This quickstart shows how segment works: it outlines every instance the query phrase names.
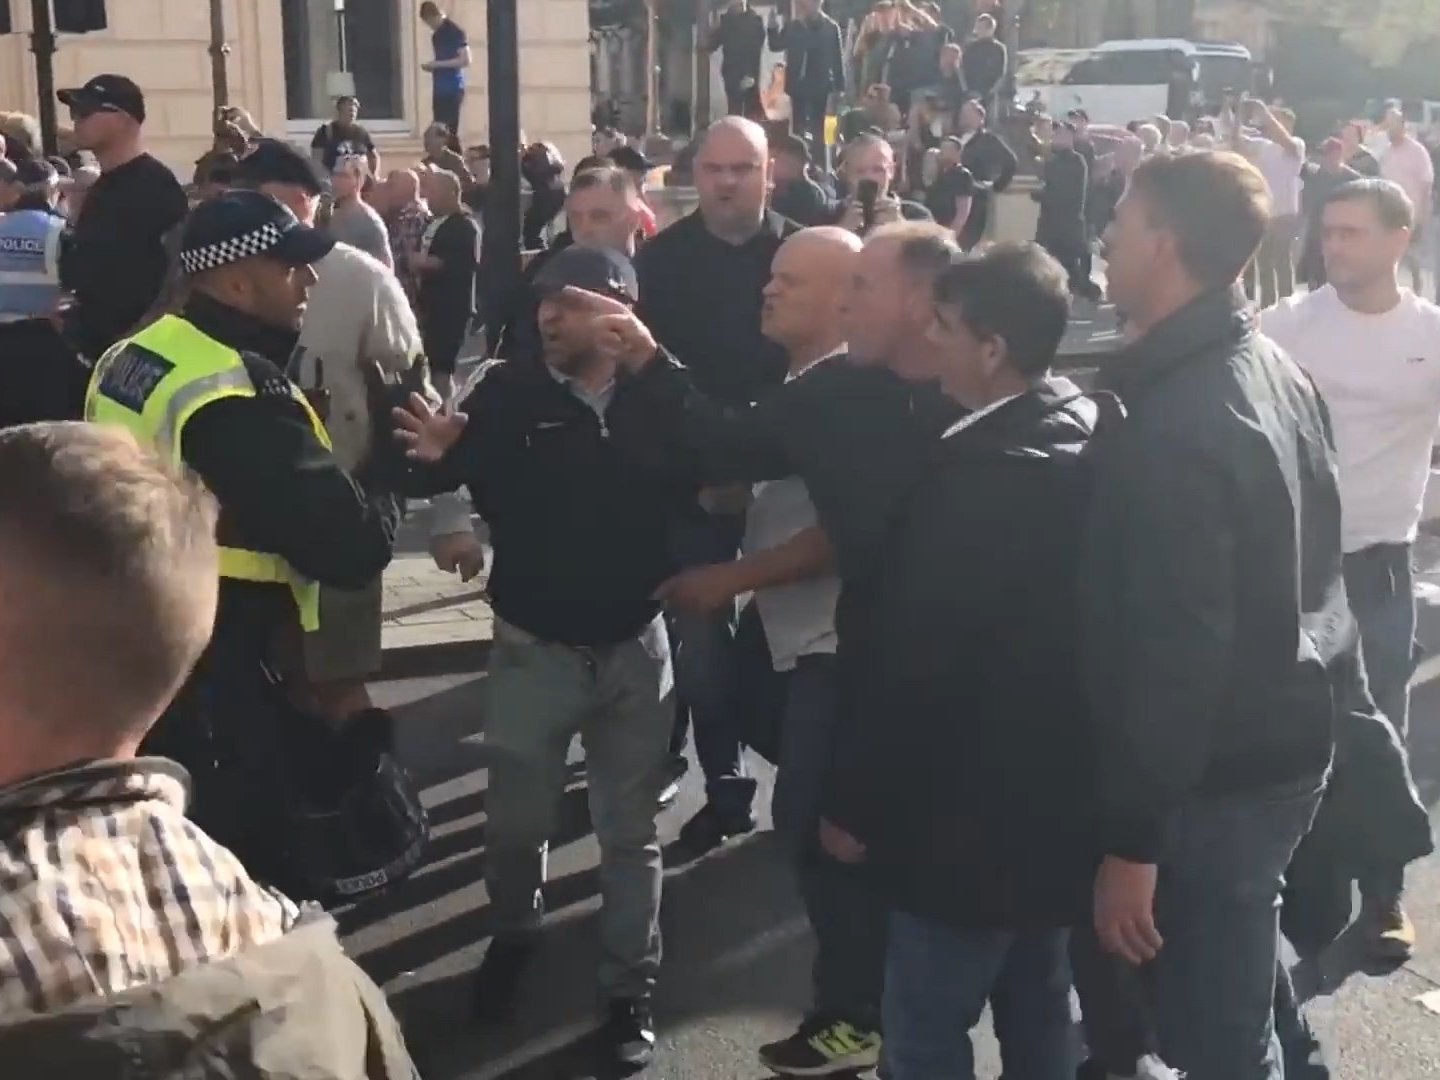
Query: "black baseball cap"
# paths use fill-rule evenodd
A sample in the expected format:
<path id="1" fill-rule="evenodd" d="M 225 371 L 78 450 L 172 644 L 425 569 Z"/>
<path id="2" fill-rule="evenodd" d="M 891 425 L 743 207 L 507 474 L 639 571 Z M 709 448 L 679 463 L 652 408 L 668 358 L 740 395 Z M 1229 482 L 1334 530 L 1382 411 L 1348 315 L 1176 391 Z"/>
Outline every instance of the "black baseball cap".
<path id="1" fill-rule="evenodd" d="M 191 211 L 183 227 L 179 259 L 183 272 L 190 275 L 260 256 L 276 259 L 293 267 L 316 263 L 333 249 L 335 241 L 322 232 L 301 224 L 290 210 L 269 196 L 256 191 L 234 190 L 202 203 Z"/>
<path id="2" fill-rule="evenodd" d="M 115 74 L 102 74 L 93 77 L 81 87 L 58 90 L 57 97 L 61 102 L 83 116 L 105 111 L 126 113 L 141 123 L 146 119 L 144 96 L 138 85 L 126 76 Z"/>
<path id="3" fill-rule="evenodd" d="M 299 186 L 312 196 L 321 195 L 327 188 L 326 181 L 314 161 L 286 142 L 271 138 L 258 140 L 250 151 L 240 159 L 233 172 L 234 182 L 243 186 L 256 187 L 266 183 L 277 183 Z"/>
<path id="4" fill-rule="evenodd" d="M 31 158 L 17 164 L 14 181 L 28 188 L 37 188 L 49 186 L 58 182 L 59 175 L 53 164 L 42 158 Z"/>
<path id="5" fill-rule="evenodd" d="M 542 297 L 556 293 L 567 287 L 575 287 L 604 295 L 632 304 L 638 301 L 639 289 L 636 273 L 629 258 L 617 250 L 572 246 L 562 249 L 543 264 L 534 281 L 535 293 Z"/>

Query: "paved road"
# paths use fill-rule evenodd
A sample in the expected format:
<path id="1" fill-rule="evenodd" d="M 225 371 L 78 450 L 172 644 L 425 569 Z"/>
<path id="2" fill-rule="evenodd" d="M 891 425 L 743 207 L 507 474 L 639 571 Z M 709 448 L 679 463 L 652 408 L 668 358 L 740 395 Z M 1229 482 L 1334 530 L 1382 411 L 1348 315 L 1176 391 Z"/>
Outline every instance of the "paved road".
<path id="1" fill-rule="evenodd" d="M 393 993 L 429 1080 L 568 1080 L 594 1076 L 587 1036 L 594 1023 L 596 853 L 579 776 L 567 792 L 561 837 L 552 857 L 551 919 L 545 947 L 524 989 L 518 1017 L 502 1028 L 477 1025 L 470 1010 L 469 976 L 482 955 L 488 922 L 479 858 L 483 846 L 485 749 L 480 739 L 482 675 L 472 674 L 389 683 L 378 688 L 384 703 L 397 707 L 404 720 L 404 753 L 421 777 L 437 828 L 432 863 L 394 895 L 346 916 L 350 945 L 365 966 Z M 791 884 L 767 831 L 692 865 L 668 866 L 664 915 L 667 955 L 659 997 L 660 1044 L 655 1064 L 642 1075 L 655 1080 L 750 1080 L 765 1075 L 753 1058 L 756 1045 L 786 1033 L 807 1003 L 810 948 Z M 1440 990 L 1440 858 L 1431 858 L 1411 870 L 1411 908 L 1422 933 L 1415 961 L 1385 979 L 1351 973 L 1344 948 L 1327 958 L 1328 991 L 1309 1006 L 1343 1080 L 1419 1080 L 1440 1075 L 1440 1001 L 1428 1009 L 1419 999 Z M 1423 792 L 1440 825 L 1440 665 L 1440 659 L 1422 664 L 1413 709 L 1413 751 Z M 1440 654 L 1440 539 L 1421 544 L 1422 642 Z M 683 784 L 682 801 L 660 819 L 667 843 L 701 798 L 694 771 Z M 980 1036 L 980 1077 L 998 1076 L 998 1056 L 988 1030 Z M 769 772 L 761 765 L 762 801 L 768 801 Z"/>

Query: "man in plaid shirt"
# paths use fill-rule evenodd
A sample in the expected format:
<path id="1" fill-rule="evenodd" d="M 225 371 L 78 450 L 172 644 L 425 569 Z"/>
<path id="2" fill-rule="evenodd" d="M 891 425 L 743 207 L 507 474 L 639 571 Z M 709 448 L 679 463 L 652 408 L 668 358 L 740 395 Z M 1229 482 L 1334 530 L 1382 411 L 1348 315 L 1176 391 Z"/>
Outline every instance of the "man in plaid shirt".
<path id="1" fill-rule="evenodd" d="M 252 881 L 236 857 L 184 818 L 188 779 L 182 767 L 163 759 L 136 758 L 137 747 L 205 649 L 217 607 L 216 506 L 197 481 L 177 479 L 123 430 L 69 423 L 28 425 L 0 432 L 0 1058 L 7 1076 L 85 1076 L 87 1080 L 179 1074 L 251 1074 L 256 1060 L 286 1075 L 397 1080 L 415 1075 L 382 994 L 342 953 L 331 921 Z"/>

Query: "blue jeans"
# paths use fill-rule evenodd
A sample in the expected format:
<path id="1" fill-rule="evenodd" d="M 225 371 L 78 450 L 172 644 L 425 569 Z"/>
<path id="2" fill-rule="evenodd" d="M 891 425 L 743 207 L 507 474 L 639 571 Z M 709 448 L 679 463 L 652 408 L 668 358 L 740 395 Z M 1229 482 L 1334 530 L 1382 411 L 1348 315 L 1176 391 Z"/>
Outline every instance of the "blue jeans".
<path id="1" fill-rule="evenodd" d="M 1322 791 L 1319 777 L 1257 791 L 1196 799 L 1175 812 L 1156 894 L 1155 915 L 1165 945 L 1156 960 L 1144 970 L 1143 985 L 1126 986 L 1126 973 L 1115 966 L 1076 964 L 1085 1027 L 1093 1055 L 1115 1074 L 1129 1075 L 1137 1054 L 1156 1044 L 1165 1062 L 1194 1080 L 1279 1080 L 1284 1075 L 1274 1021 L 1280 896 L 1291 855 L 1312 822 Z"/>
<path id="2" fill-rule="evenodd" d="M 683 747 L 683 730 L 692 720 L 697 755 L 706 780 L 707 799 L 716 810 L 727 815 L 748 815 L 754 797 L 755 781 L 746 775 L 743 752 L 742 728 L 737 710 L 734 654 L 735 610 L 728 609 L 716 615 L 674 614 L 668 617 L 674 654 L 676 688 L 682 707 L 677 713 L 677 737 L 673 744 Z M 682 568 L 733 561 L 743 533 L 743 517 L 703 515 L 679 521 L 671 532 L 675 559 Z"/>
<path id="3" fill-rule="evenodd" d="M 1359 630 L 1366 678 L 1377 707 L 1387 716 L 1403 742 L 1408 737 L 1409 681 L 1414 671 L 1414 644 L 1416 617 L 1410 544 L 1378 544 L 1344 556 L 1343 570 L 1347 593 Z M 1387 900 L 1398 898 L 1403 891 L 1404 867 L 1377 866 L 1362 877 L 1361 890 L 1368 899 Z"/>
<path id="4" fill-rule="evenodd" d="M 800 892 L 817 945 L 813 972 L 815 1012 L 841 1017 L 869 1028 L 878 1025 L 884 974 L 888 908 L 862 868 L 849 867 L 830 858 L 818 846 L 818 828 L 823 782 L 830 760 L 838 709 L 834 654 L 802 656 L 786 678 L 786 699 L 772 809 L 777 836 L 794 859 Z"/>
<path id="5" fill-rule="evenodd" d="M 889 1080 L 975 1080 L 974 1054 L 969 1032 L 979 1021 L 987 1001 L 991 1002 L 1006 1076 L 1021 1080 L 1074 1080 L 1077 1063 L 1071 1041 L 1070 976 L 1066 952 L 1067 930 L 963 930 L 896 911 L 890 918 L 883 1015 L 884 1024 L 883 1075 Z"/>

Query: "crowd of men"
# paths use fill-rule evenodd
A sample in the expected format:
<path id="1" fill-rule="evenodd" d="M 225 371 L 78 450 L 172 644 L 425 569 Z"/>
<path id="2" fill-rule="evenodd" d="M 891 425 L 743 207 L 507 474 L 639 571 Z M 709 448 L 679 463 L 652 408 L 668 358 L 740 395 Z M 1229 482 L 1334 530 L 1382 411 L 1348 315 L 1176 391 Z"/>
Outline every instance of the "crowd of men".
<path id="1" fill-rule="evenodd" d="M 1432 847 L 1405 753 L 1414 615 L 1410 562 L 1440 409 L 1440 310 L 1398 282 L 1428 207 L 1394 170 L 1413 163 L 1406 143 L 1384 176 L 1331 182 L 1314 210 L 1324 282 L 1258 311 L 1242 290 L 1294 241 L 1279 166 L 1296 152 L 1282 113 L 1246 104 L 1209 149 L 1179 129 L 1138 128 L 1103 242 L 1109 297 L 1124 312 L 1127 343 L 1087 392 L 1054 371 L 1075 294 L 1087 295 L 1089 239 L 1042 195 L 1042 246 L 985 241 L 985 198 L 1015 160 L 975 96 L 956 106 L 967 135 L 937 145 L 940 160 L 977 181 L 936 213 L 904 196 L 895 144 L 857 120 L 844 140 L 840 186 L 804 224 L 783 212 L 815 145 L 732 115 L 706 129 L 693 149 L 697 210 L 658 232 L 642 184 L 652 165 L 631 146 L 601 146 L 570 177 L 550 149 L 527 153 L 534 221 L 566 224 L 528 264 L 521 294 L 495 306 L 474 287 L 485 157 L 457 150 L 445 125 L 428 132 L 425 167 L 386 175 L 350 97 L 303 153 L 228 111 L 192 196 L 143 147 L 144 95 L 130 79 L 106 74 L 60 94 L 99 178 L 63 185 L 54 164 L 17 152 L 0 236 L 0 804 L 11 826 L 0 846 L 0 1059 L 35 1074 L 164 1075 L 200 1062 L 332 1076 L 412 1077 L 399 1026 L 309 900 L 334 905 L 401 881 L 423 858 L 426 821 L 365 685 L 379 668 L 380 579 L 408 499 L 434 498 L 432 551 L 440 567 L 472 579 L 486 568 L 470 509 L 489 525 L 495 637 L 486 689 L 486 883 L 496 929 L 475 978 L 481 1014 L 503 1018 L 530 970 L 545 911 L 546 857 L 578 736 L 600 857 L 602 1046 L 614 1064 L 642 1068 L 653 1055 L 663 869 L 656 822 L 694 747 L 707 799 L 679 839 L 698 858 L 758 827 L 749 749 L 777 765 L 773 817 L 817 946 L 813 1001 L 791 1037 L 756 1050 L 777 1075 L 821 1076 L 880 1066 L 889 1080 L 973 1080 L 972 1030 L 990 1005 L 1010 1080 L 1186 1075 L 1194 1080 L 1328 1076 L 1279 955 L 1280 928 L 1304 957 L 1318 955 L 1353 919 L 1375 957 L 1402 962 L 1416 944 L 1404 903 L 1405 867 Z M 494 355 L 457 389 L 452 380 L 478 314 Z M 797 22 L 766 29 L 802 55 L 823 13 L 801 5 Z M 1052 137 L 1052 165 L 1093 137 L 1079 114 Z M 1069 1000 L 1078 991 L 1088 1058 L 1076 1058 Z M 905 36 L 878 18 L 871 49 Z"/>

